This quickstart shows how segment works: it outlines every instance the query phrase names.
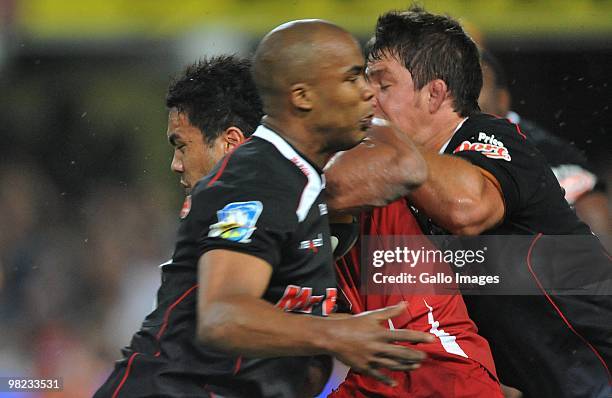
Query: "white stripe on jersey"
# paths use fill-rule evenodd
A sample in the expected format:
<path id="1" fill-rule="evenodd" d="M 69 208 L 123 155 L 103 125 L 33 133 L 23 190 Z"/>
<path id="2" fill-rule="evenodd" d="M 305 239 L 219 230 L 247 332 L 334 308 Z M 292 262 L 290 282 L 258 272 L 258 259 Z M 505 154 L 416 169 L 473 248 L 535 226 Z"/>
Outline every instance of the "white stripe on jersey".
<path id="1" fill-rule="evenodd" d="M 260 125 L 252 135 L 256 136 L 269 142 L 274 145 L 279 152 L 286 158 L 296 165 L 301 172 L 307 177 L 308 181 L 301 195 L 299 203 L 296 212 L 299 222 L 304 221 L 316 199 L 324 187 L 324 181 L 317 171 L 290 146 L 283 138 L 273 131 L 262 125 Z"/>
<path id="2" fill-rule="evenodd" d="M 456 337 L 449 334 L 442 329 L 438 329 L 440 323 L 434 319 L 433 314 L 433 308 L 427 304 L 426 300 L 423 300 L 426 306 L 429 310 L 428 317 L 428 322 L 431 326 L 430 332 L 439 338 L 442 345 L 445 350 L 450 353 L 458 355 L 463 357 L 468 358 L 468 357 L 456 341 Z"/>

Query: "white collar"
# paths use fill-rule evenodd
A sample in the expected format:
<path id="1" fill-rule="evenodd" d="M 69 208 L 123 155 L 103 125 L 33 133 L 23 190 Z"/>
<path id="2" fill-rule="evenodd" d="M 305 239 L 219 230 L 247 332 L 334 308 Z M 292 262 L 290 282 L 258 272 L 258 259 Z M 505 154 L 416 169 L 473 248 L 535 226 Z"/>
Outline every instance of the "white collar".
<path id="1" fill-rule="evenodd" d="M 440 154 L 443 154 L 445 151 L 447 147 L 457 131 L 460 129 L 468 118 L 469 117 L 465 117 L 464 119 L 460 121 L 456 128 L 454 130 L 452 135 L 451 136 L 441 148 L 439 151 Z"/>

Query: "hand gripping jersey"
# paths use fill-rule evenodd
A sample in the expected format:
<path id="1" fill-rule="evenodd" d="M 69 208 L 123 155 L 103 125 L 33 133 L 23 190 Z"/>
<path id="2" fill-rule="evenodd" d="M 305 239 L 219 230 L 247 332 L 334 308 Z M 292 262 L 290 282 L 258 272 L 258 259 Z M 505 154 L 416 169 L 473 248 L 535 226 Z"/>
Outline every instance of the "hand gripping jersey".
<path id="1" fill-rule="evenodd" d="M 491 345 L 500 381 L 523 391 L 526 397 L 609 397 L 612 393 L 612 378 L 609 370 L 612 357 L 612 296 L 608 294 L 562 295 L 544 287 L 542 280 L 551 276 L 578 286 L 596 286 L 600 283 L 609 285 L 612 275 L 612 264 L 608 255 L 586 225 L 579 220 L 569 206 L 555 176 L 541 154 L 517 126 L 506 120 L 483 114 L 477 114 L 467 119 L 451 139 L 445 152 L 462 158 L 492 174 L 499 183 L 505 206 L 505 214 L 502 223 L 482 235 L 526 235 L 528 244 L 521 247 L 502 243 L 496 250 L 513 254 L 510 272 L 518 279 L 529 281 L 538 294 L 519 296 L 464 296 L 471 317 Z M 545 245 L 553 239 L 553 234 L 574 237 L 576 244 L 556 245 L 554 251 L 544 252 Z M 425 232 L 431 234 L 446 234 L 444 230 L 421 213 L 417 217 Z M 500 263 L 488 261 L 485 266 L 495 272 Z"/>
<path id="2" fill-rule="evenodd" d="M 461 295 L 455 294 L 440 295 L 436 294 L 411 294 L 410 285 L 398 286 L 386 283 L 377 294 L 363 294 L 364 290 L 360 283 L 365 266 L 360 267 L 361 250 L 365 250 L 364 237 L 390 239 L 397 236 L 420 235 L 418 247 L 433 248 L 432 244 L 424 237 L 404 198 L 382 208 L 377 208 L 360 216 L 361 238 L 351 251 L 336 263 L 341 300 L 347 300 L 352 313 L 357 313 L 376 309 L 406 301 L 408 305 L 406 313 L 391 320 L 389 326 L 398 329 L 409 329 L 432 333 L 438 338 L 432 344 L 418 344 L 415 348 L 426 352 L 428 357 L 419 369 L 410 372 L 386 371 L 399 385 L 395 387 L 389 387 L 374 379 L 351 372 L 332 397 L 453 397 L 503 397 L 497 378 L 495 368 L 487 340 L 477 334 L 477 328 L 469 317 Z M 449 269 L 448 264 L 415 264 L 420 273 L 442 268 Z"/>
<path id="3" fill-rule="evenodd" d="M 243 252 L 263 259 L 274 268 L 263 299 L 287 311 L 325 317 L 334 310 L 336 297 L 336 282 L 333 268 L 327 209 L 322 197 L 324 186 L 322 171 L 310 163 L 282 138 L 261 125 L 251 138 L 218 164 L 210 175 L 199 181 L 181 212 L 182 219 L 172 260 L 163 267 L 157 307 L 145 320 L 139 332 L 134 335 L 130 345 L 123 350 L 124 359 L 118 362 L 114 372 L 95 397 L 295 397 L 302 389 L 311 357 L 251 358 L 226 355 L 202 345 L 195 340 L 196 323 L 197 265 L 199 258 L 207 251 L 221 249 Z"/>

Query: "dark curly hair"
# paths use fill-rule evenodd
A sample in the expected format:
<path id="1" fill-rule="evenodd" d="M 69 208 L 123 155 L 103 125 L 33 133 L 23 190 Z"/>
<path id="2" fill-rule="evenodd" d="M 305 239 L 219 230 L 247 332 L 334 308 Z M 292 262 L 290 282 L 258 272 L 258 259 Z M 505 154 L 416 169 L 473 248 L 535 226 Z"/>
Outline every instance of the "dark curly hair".
<path id="1" fill-rule="evenodd" d="M 225 55 L 202 59 L 186 68 L 184 72 L 171 82 L 166 99 L 166 106 L 186 113 L 191 124 L 199 128 L 206 140 L 210 145 L 223 131 L 232 126 L 239 127 L 247 137 L 254 132 L 263 115 L 261 101 L 250 73 L 251 62 L 247 59 L 231 55 Z"/>
<path id="2" fill-rule="evenodd" d="M 446 83 L 454 100 L 454 110 L 463 116 L 468 116 L 480 110 L 477 102 L 482 85 L 482 73 L 479 61 L 479 53 L 476 44 L 465 32 L 458 22 L 447 16 L 432 14 L 414 4 L 406 11 L 393 11 L 386 13 L 378 18 L 375 35 L 366 48 L 366 55 L 369 60 L 378 60 L 387 55 L 397 57 L 411 74 L 416 88 L 419 89 L 434 79 L 441 79 Z"/>

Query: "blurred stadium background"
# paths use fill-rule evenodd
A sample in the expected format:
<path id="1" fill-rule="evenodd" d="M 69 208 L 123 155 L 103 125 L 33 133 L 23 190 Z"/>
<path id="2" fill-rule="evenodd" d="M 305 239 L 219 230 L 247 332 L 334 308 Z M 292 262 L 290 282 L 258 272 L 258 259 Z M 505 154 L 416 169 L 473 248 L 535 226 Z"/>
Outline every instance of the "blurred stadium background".
<path id="1" fill-rule="evenodd" d="M 2 151 L 0 165 L 0 376 L 59 376 L 64 378 L 64 392 L 48 396 L 89 397 L 110 371 L 120 351 L 151 307 L 159 279 L 157 265 L 169 259 L 183 193 L 169 169 L 171 151 L 166 141 L 165 90 L 172 75 L 203 55 L 232 52 L 248 55 L 264 33 L 280 23 L 297 18 L 325 18 L 344 26 L 364 41 L 371 35 L 377 16 L 388 9 L 407 7 L 407 1 L 296 0 L 292 1 L 250 0 L 201 1 L 131 0 L 0 0 L 0 126 Z M 601 176 L 612 184 L 611 140 L 612 0 L 441 0 L 421 2 L 430 11 L 444 12 L 461 19 L 479 43 L 493 52 L 505 64 L 514 101 L 513 110 L 567 139 L 586 153 Z M 0 396 L 41 397 L 46 394 L 0 393 Z"/>

